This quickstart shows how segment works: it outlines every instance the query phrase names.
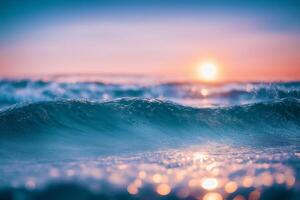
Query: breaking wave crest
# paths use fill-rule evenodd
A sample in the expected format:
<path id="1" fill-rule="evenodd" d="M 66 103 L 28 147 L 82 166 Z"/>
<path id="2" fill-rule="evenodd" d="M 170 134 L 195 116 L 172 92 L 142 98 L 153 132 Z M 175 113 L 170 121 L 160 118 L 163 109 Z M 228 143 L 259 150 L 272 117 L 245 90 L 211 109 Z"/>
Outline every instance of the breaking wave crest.
<path id="1" fill-rule="evenodd" d="M 130 97 L 141 98 L 156 98 L 172 100 L 181 103 L 187 100 L 192 100 L 211 99 L 213 104 L 217 106 L 228 105 L 236 105 L 273 100 L 277 100 L 283 98 L 300 98 L 300 82 L 272 83 L 237 83 L 215 84 L 207 84 L 191 82 L 173 82 L 148 85 L 134 84 L 111 84 L 99 82 L 79 82 L 75 83 L 48 81 L 28 80 L 0 80 L 0 106 L 9 105 L 22 102 L 33 102 L 57 100 L 78 99 L 85 99 L 93 101 L 106 100 L 112 100 L 116 98 Z M 202 106 L 200 102 L 199 106 Z"/>

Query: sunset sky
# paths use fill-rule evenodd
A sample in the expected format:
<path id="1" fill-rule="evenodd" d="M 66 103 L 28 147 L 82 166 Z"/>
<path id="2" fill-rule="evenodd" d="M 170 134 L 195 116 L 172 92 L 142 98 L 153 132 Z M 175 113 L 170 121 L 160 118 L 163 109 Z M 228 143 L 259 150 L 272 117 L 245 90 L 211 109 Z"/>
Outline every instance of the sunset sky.
<path id="1" fill-rule="evenodd" d="M 197 78 L 197 67 L 205 62 L 214 63 L 218 69 L 218 80 L 300 80 L 300 1 L 287 0 L 283 1 L 219 1 L 215 0 L 199 1 L 139 1 L 99 1 L 93 0 L 81 1 L 77 0 L 73 1 L 46 0 L 42 1 L 26 0 L 22 1 L 12 0 L 1 0 L 0 5 L 0 77 L 58 74 L 72 74 L 117 73 L 190 77 Z"/>

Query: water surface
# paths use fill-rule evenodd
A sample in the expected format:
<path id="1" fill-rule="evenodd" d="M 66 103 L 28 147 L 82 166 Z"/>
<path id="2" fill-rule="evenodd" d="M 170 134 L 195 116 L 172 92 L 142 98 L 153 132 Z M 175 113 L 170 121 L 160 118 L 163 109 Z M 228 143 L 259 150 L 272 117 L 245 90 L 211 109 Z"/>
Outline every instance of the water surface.
<path id="1" fill-rule="evenodd" d="M 227 199 L 298 199 L 300 191 L 299 181 L 300 141 L 300 82 L 285 82 L 263 83 L 258 82 L 206 84 L 197 82 L 152 81 L 142 82 L 133 77 L 121 82 L 112 82 L 106 78 L 89 81 L 71 81 L 67 78 L 53 77 L 46 79 L 23 79 L 13 80 L 1 79 L 0 84 L 0 193 L 1 199 L 146 199 L 161 199 L 159 198 L 216 200 Z"/>

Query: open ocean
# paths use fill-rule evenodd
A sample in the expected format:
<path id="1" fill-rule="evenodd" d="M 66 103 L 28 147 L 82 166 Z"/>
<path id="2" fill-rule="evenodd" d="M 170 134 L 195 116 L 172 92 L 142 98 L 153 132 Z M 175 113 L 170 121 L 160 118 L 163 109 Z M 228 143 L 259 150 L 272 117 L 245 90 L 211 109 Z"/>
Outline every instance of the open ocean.
<path id="1" fill-rule="evenodd" d="M 242 83 L 238 82 L 207 84 L 197 82 L 145 81 L 146 78 L 127 78 L 126 81 L 112 82 L 114 77 L 96 80 L 73 82 L 62 76 L 44 79 L 22 79 L 16 80 L 0 79 L 0 199 L 14 199 L 21 200 L 44 199 L 176 199 L 223 200 L 227 199 L 242 200 L 247 199 L 252 200 L 265 199 L 269 200 L 300 199 L 300 82 L 280 82 L 268 83 L 252 82 Z"/>

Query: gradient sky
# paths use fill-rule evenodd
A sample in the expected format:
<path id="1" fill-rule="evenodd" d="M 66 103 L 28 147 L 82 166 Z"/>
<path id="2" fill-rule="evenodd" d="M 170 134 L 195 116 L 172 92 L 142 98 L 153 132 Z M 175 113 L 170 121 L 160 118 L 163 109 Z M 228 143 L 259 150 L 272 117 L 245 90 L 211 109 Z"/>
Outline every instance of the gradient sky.
<path id="1" fill-rule="evenodd" d="M 199 1 L 167 1 L 99 1 L 93 0 L 81 1 L 43 0 L 39 1 L 29 0 L 0 0 L 0 75 L 5 77 L 14 76 L 61 74 L 118 73 L 191 77 L 195 78 L 195 68 L 197 64 L 207 60 L 212 60 L 220 66 L 220 80 L 300 80 L 300 1 L 293 0 L 277 1 L 219 1 L 215 0 Z"/>

